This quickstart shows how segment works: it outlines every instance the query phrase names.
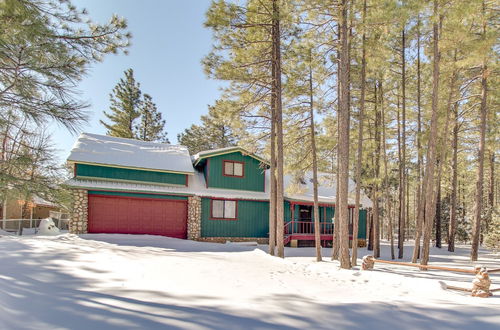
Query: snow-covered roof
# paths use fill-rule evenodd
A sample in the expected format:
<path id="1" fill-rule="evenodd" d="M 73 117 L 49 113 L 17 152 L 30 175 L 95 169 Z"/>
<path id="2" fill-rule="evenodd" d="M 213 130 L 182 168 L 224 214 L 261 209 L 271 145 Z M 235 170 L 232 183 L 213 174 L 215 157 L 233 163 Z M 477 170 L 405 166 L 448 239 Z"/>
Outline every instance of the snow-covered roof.
<path id="1" fill-rule="evenodd" d="M 54 207 L 58 207 L 58 205 L 49 201 L 48 201 L 37 195 L 33 195 L 32 198 L 32 202 L 38 206 Z"/>
<path id="2" fill-rule="evenodd" d="M 86 133 L 82 133 L 74 145 L 68 158 L 68 162 L 75 162 L 108 165 L 113 165 L 132 168 L 157 170 L 169 172 L 176 172 L 186 174 L 193 174 L 194 170 L 187 147 L 182 146 L 151 142 Z"/>
<path id="3" fill-rule="evenodd" d="M 237 152 L 241 152 L 243 155 L 247 155 L 258 160 L 259 161 L 269 166 L 269 162 L 263 158 L 238 146 L 232 146 L 234 147 L 229 147 L 209 150 L 200 152 L 194 155 L 193 156 L 194 165 L 196 166 L 200 161 L 206 158 L 231 153 Z"/>
<path id="4" fill-rule="evenodd" d="M 313 200 L 313 188 L 312 171 L 306 173 L 298 180 L 292 175 L 285 175 L 284 179 L 285 191 L 285 195 L 288 199 L 311 201 Z M 336 195 L 336 179 L 335 174 L 318 172 L 318 198 L 321 203 L 335 203 Z M 355 191 L 356 185 L 354 181 L 349 178 L 348 196 L 349 196 L 348 200 L 349 204 L 355 204 Z M 368 208 L 373 206 L 372 202 L 362 190 L 360 202 L 363 208 Z"/>

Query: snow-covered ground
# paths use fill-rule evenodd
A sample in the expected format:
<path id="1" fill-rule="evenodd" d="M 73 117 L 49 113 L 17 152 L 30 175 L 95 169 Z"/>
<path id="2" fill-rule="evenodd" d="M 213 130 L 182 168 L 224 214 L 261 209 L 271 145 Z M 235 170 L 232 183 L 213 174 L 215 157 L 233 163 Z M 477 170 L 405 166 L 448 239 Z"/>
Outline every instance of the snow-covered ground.
<path id="1" fill-rule="evenodd" d="M 487 299 L 469 297 L 467 293 L 443 290 L 440 281 L 470 288 L 473 275 L 431 271 L 426 272 L 413 268 L 377 264 L 374 271 L 340 270 L 337 262 L 314 262 L 314 248 L 287 248 L 285 260 L 266 255 L 264 246 L 206 243 L 151 236 L 111 235 L 63 235 L 50 237 L 34 236 L 0 236 L 0 329 L 147 329 L 162 328 L 195 329 L 417 329 L 500 329 L 500 293 Z M 469 248 L 459 246 L 456 254 L 450 254 L 445 249 L 432 249 L 431 263 L 468 268 L 473 266 L 468 260 Z M 481 250 L 479 263 L 491 268 L 500 268 L 500 255 Z M 389 259 L 388 246 L 383 242 L 382 258 Z M 491 276 L 495 287 L 500 287 L 500 274 Z M 325 257 L 330 255 L 331 249 L 322 249 Z M 369 253 L 365 249 L 360 249 L 360 257 Z M 411 246 L 404 253 L 411 256 Z"/>

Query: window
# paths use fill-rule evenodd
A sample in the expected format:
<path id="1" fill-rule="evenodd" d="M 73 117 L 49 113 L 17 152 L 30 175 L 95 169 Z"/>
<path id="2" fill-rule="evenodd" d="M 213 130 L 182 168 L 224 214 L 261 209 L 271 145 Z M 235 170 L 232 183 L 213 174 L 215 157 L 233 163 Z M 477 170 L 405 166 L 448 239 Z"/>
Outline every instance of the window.
<path id="1" fill-rule="evenodd" d="M 244 175 L 244 164 L 243 162 L 231 161 L 223 161 L 223 172 L 224 176 L 239 177 L 243 177 Z"/>
<path id="2" fill-rule="evenodd" d="M 236 220 L 237 216 L 237 201 L 233 200 L 219 200 L 213 199 L 211 202 L 211 219 L 221 219 Z"/>

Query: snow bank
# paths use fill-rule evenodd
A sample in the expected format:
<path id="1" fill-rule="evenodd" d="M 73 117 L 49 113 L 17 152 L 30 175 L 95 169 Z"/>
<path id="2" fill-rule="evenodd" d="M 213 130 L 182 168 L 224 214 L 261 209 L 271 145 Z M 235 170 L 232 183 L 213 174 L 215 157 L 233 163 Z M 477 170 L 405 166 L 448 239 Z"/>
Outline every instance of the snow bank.
<path id="1" fill-rule="evenodd" d="M 0 230 L 0 236 L 12 236 L 13 234 L 8 232 L 1 229 Z"/>
<path id="2" fill-rule="evenodd" d="M 37 234 L 39 235 L 50 236 L 58 235 L 60 234 L 60 230 L 59 229 L 51 218 L 45 218 L 47 219 L 42 219 L 39 225 Z"/>
<path id="3" fill-rule="evenodd" d="M 54 236 L 0 238 L 0 307 L 2 311 L 0 329 L 305 329 L 497 329 L 500 322 L 500 299 L 498 295 L 485 299 L 471 297 L 465 293 L 443 290 L 439 281 L 467 287 L 474 277 L 467 274 L 456 274 L 376 264 L 374 271 L 342 270 L 336 261 L 330 261 L 331 249 L 323 249 L 325 262 L 314 262 L 314 248 L 286 248 L 286 259 L 268 256 L 266 245 L 252 246 L 198 242 L 156 236 L 89 234 L 79 236 L 67 234 Z M 470 247 L 456 246 L 457 254 L 451 254 L 444 249 L 431 249 L 431 262 L 463 268 L 471 267 L 468 255 Z M 480 262 L 491 268 L 499 268 L 499 256 L 481 249 Z M 387 259 L 390 254 L 387 243 L 382 241 L 382 257 Z M 492 276 L 494 287 L 500 286 L 500 274 Z M 370 253 L 365 249 L 360 249 L 359 256 Z"/>

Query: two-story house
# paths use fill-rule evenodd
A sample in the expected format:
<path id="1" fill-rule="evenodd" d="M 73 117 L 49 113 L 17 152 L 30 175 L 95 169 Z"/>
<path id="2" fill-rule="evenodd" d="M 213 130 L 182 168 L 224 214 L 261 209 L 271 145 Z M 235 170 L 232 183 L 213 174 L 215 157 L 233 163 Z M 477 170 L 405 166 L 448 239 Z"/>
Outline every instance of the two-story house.
<path id="1" fill-rule="evenodd" d="M 108 233 L 149 234 L 208 241 L 245 240 L 267 241 L 269 230 L 269 165 L 266 160 L 239 147 L 232 147 L 201 152 L 191 157 L 186 147 L 83 133 L 77 140 L 68 159 L 74 170 L 74 177 L 67 182 L 74 194 L 74 204 L 69 231 L 76 233 Z M 293 192 L 287 192 L 285 196 L 285 242 L 294 245 L 310 242 L 314 239 L 311 178 L 307 175 L 298 181 L 289 176 L 285 176 L 285 187 L 294 186 Z M 332 242 L 335 192 L 335 184 L 330 175 L 321 173 L 319 189 L 321 237 L 324 242 Z M 359 238 L 362 245 L 366 235 L 366 210 L 361 210 Z M 363 195 L 362 208 L 371 207 L 371 201 Z M 354 181 L 349 184 L 354 190 Z M 354 211 L 354 205 L 350 205 L 350 210 Z"/>

